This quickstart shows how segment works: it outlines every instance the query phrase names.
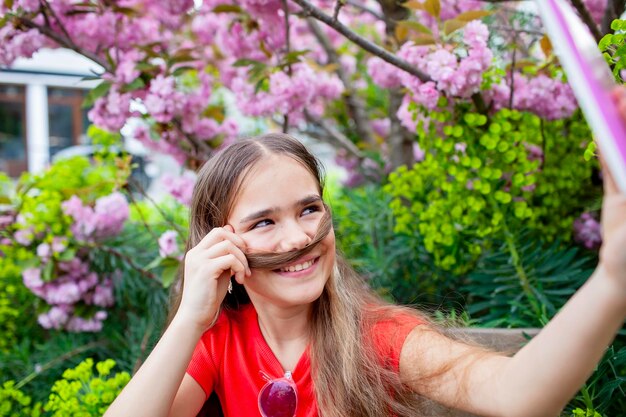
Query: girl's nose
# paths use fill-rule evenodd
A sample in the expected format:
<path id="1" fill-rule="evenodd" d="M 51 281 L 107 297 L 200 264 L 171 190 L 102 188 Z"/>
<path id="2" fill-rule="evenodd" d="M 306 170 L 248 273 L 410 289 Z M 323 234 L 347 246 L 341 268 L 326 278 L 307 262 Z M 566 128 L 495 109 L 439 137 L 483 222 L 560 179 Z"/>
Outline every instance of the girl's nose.
<path id="1" fill-rule="evenodd" d="M 282 228 L 283 232 L 280 238 L 280 251 L 285 252 L 302 249 L 312 241 L 312 237 L 307 232 L 298 222 L 293 221 L 284 224 Z"/>

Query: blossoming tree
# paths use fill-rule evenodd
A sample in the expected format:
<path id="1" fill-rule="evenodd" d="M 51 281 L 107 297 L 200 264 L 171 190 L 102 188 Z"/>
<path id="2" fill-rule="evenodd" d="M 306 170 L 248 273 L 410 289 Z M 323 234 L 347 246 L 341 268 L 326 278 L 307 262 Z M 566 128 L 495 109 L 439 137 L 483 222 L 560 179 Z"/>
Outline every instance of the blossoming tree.
<path id="1" fill-rule="evenodd" d="M 194 169 L 221 145 L 237 139 L 239 126 L 218 91 L 231 91 L 237 109 L 247 116 L 261 118 L 284 130 L 303 133 L 336 146 L 339 162 L 351 171 L 348 183 L 354 185 L 424 160 L 423 171 L 435 178 L 443 167 L 446 173 L 439 190 L 452 195 L 447 162 L 453 161 L 462 193 L 469 193 L 467 207 L 448 211 L 444 197 L 430 208 L 459 215 L 442 228 L 426 214 L 415 224 L 420 233 L 428 235 L 427 248 L 444 268 L 452 268 L 454 262 L 448 248 L 467 241 L 466 253 L 476 257 L 480 244 L 454 231 L 481 221 L 486 225 L 470 233 L 479 239 L 503 229 L 501 225 L 484 223 L 495 214 L 486 211 L 485 195 L 497 190 L 497 201 L 539 228 L 547 212 L 531 211 L 533 198 L 566 189 L 536 188 L 536 173 L 550 171 L 543 165 L 545 148 L 534 138 L 518 138 L 507 144 L 498 138 L 529 120 L 535 138 L 542 136 L 544 122 L 570 119 L 578 107 L 535 14 L 510 2 L 495 0 L 409 0 L 405 2 L 360 0 L 223 0 L 191 1 L 119 0 L 115 1 L 35 0 L 6 0 L 0 3 L 0 63 L 9 66 L 17 57 L 29 57 L 42 48 L 69 48 L 94 61 L 103 71 L 93 75 L 103 81 L 88 94 L 89 118 L 96 126 L 116 133 L 132 118 L 139 120 L 132 135 L 151 149 L 173 155 L 180 164 Z M 112 299 L 112 277 L 95 277 L 87 267 L 88 257 L 84 248 L 119 231 L 129 213 L 118 193 L 123 183 L 107 190 L 111 195 L 72 196 L 60 191 L 55 209 L 68 221 L 65 230 L 33 226 L 34 217 L 15 212 L 9 242 L 35 248 L 40 259 L 22 272 L 25 285 L 50 305 L 38 318 L 43 327 L 76 330 L 98 330 Z M 575 0 L 571 1 L 598 40 L 610 30 L 610 22 L 624 11 L 624 3 L 616 0 Z M 395 207 L 399 230 L 411 230 L 405 218 L 416 218 L 400 202 L 402 189 L 417 189 L 414 176 L 400 173 L 391 181 L 397 188 Z M 161 258 L 178 258 L 174 231 L 161 236 Z M 180 201 L 188 201 L 189 180 L 170 178 L 169 185 Z M 91 306 L 89 320 L 73 315 L 77 303 Z M 434 195 L 426 188 L 415 199 L 412 211 L 423 209 L 423 199 Z M 527 112 L 536 118 L 526 120 L 500 110 Z M 545 205 L 554 217 L 561 215 L 557 203 Z M 432 165 L 431 155 L 445 156 L 446 164 Z M 502 164 L 488 172 L 480 169 L 487 161 Z M 578 145 L 587 143 L 580 138 L 589 132 L 578 130 Z M 574 220 L 570 218 L 559 227 L 570 229 Z M 451 138 L 445 145 L 438 141 L 439 135 Z M 472 154 L 467 146 L 484 146 Z M 588 179 L 590 170 L 583 170 L 579 177 Z M 477 143 L 472 143 L 467 132 L 473 132 Z"/>

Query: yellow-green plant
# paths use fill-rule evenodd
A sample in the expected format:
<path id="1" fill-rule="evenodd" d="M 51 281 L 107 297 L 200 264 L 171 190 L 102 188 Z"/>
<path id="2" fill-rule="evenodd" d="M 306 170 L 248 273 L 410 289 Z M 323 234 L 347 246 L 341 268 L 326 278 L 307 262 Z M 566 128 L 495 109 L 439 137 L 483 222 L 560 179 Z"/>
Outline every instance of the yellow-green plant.
<path id="1" fill-rule="evenodd" d="M 442 102 L 439 111 L 431 114 L 431 122 L 428 127 L 423 124 L 417 129 L 417 141 L 424 153 L 424 160 L 409 168 L 402 167 L 392 173 L 384 190 L 392 196 L 391 207 L 396 218 L 395 232 L 419 236 L 428 252 L 432 253 L 438 266 L 461 274 L 467 272 L 493 237 L 510 235 L 511 231 L 526 227 L 536 230 L 546 238 L 570 239 L 574 220 L 582 212 L 594 189 L 592 182 L 594 163 L 584 161 L 584 154 L 587 143 L 592 139 L 589 130 L 579 113 L 569 119 L 548 122 L 533 114 L 502 109 L 489 119 L 483 115 L 472 113 L 463 113 L 463 109 L 450 109 Z"/>
<path id="2" fill-rule="evenodd" d="M 108 407 L 130 379 L 130 375 L 126 372 L 122 372 L 111 375 L 111 371 L 115 364 L 115 360 L 109 359 L 95 364 L 97 376 L 94 372 L 94 359 L 88 358 L 73 369 L 67 369 L 63 374 L 63 379 L 56 381 L 52 387 L 50 397 L 44 408 L 53 417 L 101 417 Z"/>
<path id="3" fill-rule="evenodd" d="M 15 381 L 10 380 L 3 383 L 0 387 L 0 417 L 38 417 L 42 416 L 41 403 L 33 403 L 31 397 L 27 395 L 15 386 Z"/>

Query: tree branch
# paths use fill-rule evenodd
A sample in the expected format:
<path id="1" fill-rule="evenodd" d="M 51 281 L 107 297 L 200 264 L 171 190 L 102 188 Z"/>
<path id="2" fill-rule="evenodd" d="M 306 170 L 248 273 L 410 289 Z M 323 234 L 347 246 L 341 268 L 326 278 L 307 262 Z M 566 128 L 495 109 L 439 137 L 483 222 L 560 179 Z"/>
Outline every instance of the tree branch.
<path id="1" fill-rule="evenodd" d="M 112 73 L 112 70 L 109 65 L 96 55 L 88 51 L 83 49 L 77 45 L 70 39 L 60 35 L 50 28 L 48 27 L 38 25 L 31 20 L 20 17 L 15 17 L 18 24 L 31 29 L 35 29 L 45 36 L 51 39 L 61 46 L 70 49 L 91 60 L 102 67 L 107 73 Z"/>
<path id="2" fill-rule="evenodd" d="M 345 89 L 345 100 L 348 111 L 354 122 L 356 132 L 363 141 L 369 144 L 374 144 L 374 139 L 370 132 L 370 128 L 364 104 L 355 93 L 355 91 L 351 81 L 341 65 L 337 54 L 327 37 L 314 19 L 308 18 L 307 22 L 310 29 L 325 51 L 328 58 L 328 62 L 336 65 L 336 73 L 344 85 Z"/>
<path id="3" fill-rule="evenodd" d="M 401 69 L 418 78 L 423 82 L 431 81 L 430 77 L 416 68 L 406 61 L 399 58 L 381 47 L 358 35 L 349 28 L 338 21 L 333 20 L 332 16 L 327 15 L 321 10 L 306 0 L 291 0 L 302 7 L 305 12 L 309 15 L 331 27 L 346 37 L 346 38 L 372 54 L 379 57 L 394 66 Z"/>
<path id="4" fill-rule="evenodd" d="M 282 5 L 284 14 L 285 28 L 285 34 L 286 54 L 288 55 L 291 50 L 290 28 L 289 15 L 289 10 L 287 0 L 282 0 Z M 282 129 L 283 133 L 287 133 L 289 126 L 289 113 L 284 114 L 283 125 Z M 292 72 L 292 67 L 290 62 L 287 66 L 287 73 L 291 78 Z"/>
<path id="5" fill-rule="evenodd" d="M 363 154 L 353 142 L 323 119 L 315 117 L 306 110 L 304 110 L 304 114 L 308 122 L 311 123 L 320 128 L 326 133 L 326 136 L 316 135 L 315 133 L 307 131 L 307 133 L 319 139 L 325 140 L 329 139 L 338 146 L 346 150 L 351 154 L 361 160 L 365 157 Z"/>
<path id="6" fill-rule="evenodd" d="M 387 17 L 382 14 L 381 14 L 376 11 L 361 4 L 356 0 L 345 0 L 345 3 L 359 10 L 369 14 L 380 20 L 387 22 Z"/>

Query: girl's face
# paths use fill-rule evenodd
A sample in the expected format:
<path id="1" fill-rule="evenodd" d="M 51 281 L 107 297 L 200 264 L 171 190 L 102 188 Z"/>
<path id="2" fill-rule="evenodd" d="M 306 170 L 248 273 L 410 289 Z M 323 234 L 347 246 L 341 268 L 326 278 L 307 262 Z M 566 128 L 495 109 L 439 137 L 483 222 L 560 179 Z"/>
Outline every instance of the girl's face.
<path id="1" fill-rule="evenodd" d="M 247 246 L 246 252 L 284 252 L 301 249 L 313 240 L 325 210 L 315 177 L 301 164 L 290 157 L 279 155 L 270 155 L 259 161 L 248 174 L 235 201 L 228 222 L 243 239 Z M 320 296 L 333 267 L 335 259 L 335 242 L 334 231 L 331 231 L 311 253 L 278 270 L 252 269 L 252 275 L 243 279 L 240 283 L 244 285 L 253 302 L 263 302 L 282 307 L 310 304 Z"/>

